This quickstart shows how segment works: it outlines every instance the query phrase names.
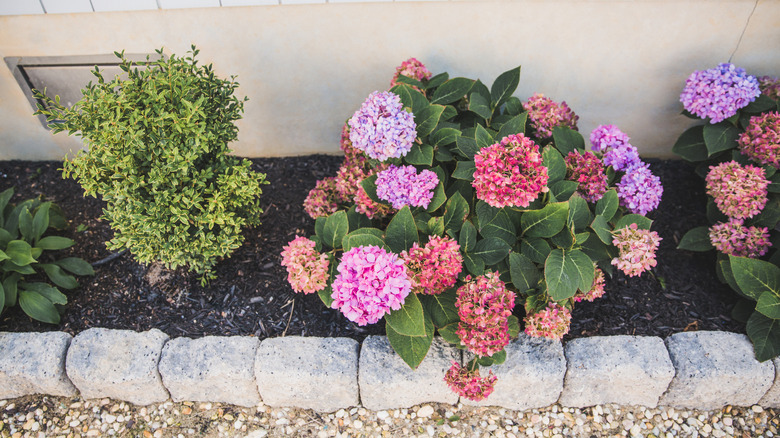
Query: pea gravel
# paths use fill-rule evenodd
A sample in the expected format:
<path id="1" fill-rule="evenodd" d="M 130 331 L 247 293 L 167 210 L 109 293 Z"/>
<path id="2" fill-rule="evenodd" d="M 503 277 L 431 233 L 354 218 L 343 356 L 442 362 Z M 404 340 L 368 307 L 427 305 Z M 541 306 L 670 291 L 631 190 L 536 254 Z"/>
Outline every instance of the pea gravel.
<path id="1" fill-rule="evenodd" d="M 0 402 L 0 437 L 139 437 L 150 438 L 173 437 L 244 437 L 248 438 L 281 437 L 559 437 L 774 437 L 780 427 L 778 411 L 755 406 L 746 408 L 729 406 L 715 411 L 682 410 L 664 407 L 652 408 L 606 405 L 582 409 L 554 406 L 528 411 L 514 411 L 501 408 L 481 408 L 458 405 L 425 404 L 411 408 L 373 412 L 362 408 L 344 409 L 328 414 L 293 408 L 271 408 L 262 404 L 251 409 L 216 403 L 169 402 L 145 407 L 140 407 L 108 399 L 84 401 L 80 399 L 45 396 L 29 396 Z"/>

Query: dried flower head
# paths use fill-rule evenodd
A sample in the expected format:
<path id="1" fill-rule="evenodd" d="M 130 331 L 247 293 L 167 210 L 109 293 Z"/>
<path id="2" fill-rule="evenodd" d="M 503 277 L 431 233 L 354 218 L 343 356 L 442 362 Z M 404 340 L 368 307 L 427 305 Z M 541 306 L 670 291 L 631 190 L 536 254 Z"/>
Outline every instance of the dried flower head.
<path id="1" fill-rule="evenodd" d="M 680 100 L 687 111 L 703 119 L 710 118 L 710 123 L 715 124 L 736 114 L 738 110 L 753 102 L 761 93 L 758 81 L 755 77 L 746 74 L 745 70 L 728 63 L 722 63 L 715 68 L 693 72 L 686 81 Z"/>
<path id="2" fill-rule="evenodd" d="M 554 127 L 561 126 L 576 130 L 578 117 L 568 106 L 565 101 L 558 103 L 540 93 L 536 93 L 527 100 L 523 105 L 524 109 L 528 112 L 528 118 L 537 138 L 542 139 L 546 139 L 552 137 L 552 131 Z"/>
<path id="3" fill-rule="evenodd" d="M 620 204 L 624 206 L 632 213 L 644 215 L 658 207 L 663 193 L 663 187 L 659 177 L 653 174 L 649 169 L 649 165 L 640 161 L 639 163 L 625 170 L 625 173 L 617 185 L 617 190 Z"/>
<path id="4" fill-rule="evenodd" d="M 765 177 L 765 173 L 763 168 L 750 165 L 743 166 L 734 161 L 720 163 L 716 166 L 710 166 L 710 170 L 705 179 L 708 195 L 712 196 L 719 210 L 729 217 L 741 219 L 750 218 L 760 213 L 767 203 L 767 189 L 769 182 Z"/>
<path id="5" fill-rule="evenodd" d="M 655 253 L 660 244 L 661 239 L 657 232 L 642 229 L 638 229 L 637 224 L 633 223 L 628 226 L 613 233 L 613 244 L 619 249 L 619 255 L 612 260 L 611 264 L 615 266 L 629 276 L 637 276 L 656 265 Z"/>
<path id="6" fill-rule="evenodd" d="M 590 202 L 595 202 L 599 200 L 607 190 L 607 177 L 603 163 L 596 155 L 591 152 L 580 153 L 576 150 L 571 152 L 566 156 L 565 160 L 567 172 L 567 179 L 578 183 L 578 191 L 584 200 Z"/>
<path id="7" fill-rule="evenodd" d="M 498 378 L 490 370 L 488 376 L 481 377 L 478 369 L 473 370 L 469 370 L 463 367 L 458 362 L 452 361 L 452 367 L 446 372 L 444 380 L 454 393 L 473 401 L 479 401 L 485 399 L 493 392 L 495 383 Z"/>
<path id="8" fill-rule="evenodd" d="M 408 252 L 404 251 L 401 255 L 405 262 L 412 282 L 413 292 L 417 293 L 433 295 L 439 294 L 454 286 L 457 282 L 457 278 L 462 269 L 463 258 L 460 252 L 460 247 L 456 241 L 448 236 L 432 236 L 428 242 L 421 248 L 416 241 Z"/>
<path id="9" fill-rule="evenodd" d="M 329 261 L 327 254 L 321 254 L 315 250 L 315 242 L 303 236 L 297 236 L 296 238 L 283 247 L 281 264 L 285 267 L 288 273 L 287 279 L 294 291 L 307 294 L 316 292 L 322 290 L 327 286 Z"/>
<path id="10" fill-rule="evenodd" d="M 400 209 L 405 206 L 420 207 L 427 208 L 434 194 L 434 190 L 439 182 L 437 174 L 430 170 L 424 169 L 418 174 L 415 167 L 411 165 L 399 166 L 391 165 L 385 170 L 378 172 L 376 181 L 377 195 L 380 199 L 387 201 L 396 209 Z"/>
<path id="11" fill-rule="evenodd" d="M 569 332 L 571 321 L 571 311 L 566 307 L 554 302 L 549 302 L 545 308 L 535 313 L 528 313 L 524 320 L 526 334 L 533 337 L 543 337 L 548 339 L 559 340 Z M 525 310 L 529 312 L 530 308 Z"/>
<path id="12" fill-rule="evenodd" d="M 728 222 L 715 224 L 709 230 L 709 237 L 712 244 L 717 250 L 725 254 L 730 255 L 753 258 L 757 258 L 766 254 L 768 250 L 772 245 L 769 239 L 769 231 L 767 227 L 744 226 L 742 219 L 730 218 Z"/>
<path id="13" fill-rule="evenodd" d="M 354 147 L 366 153 L 369 157 L 382 161 L 392 157 L 399 158 L 407 154 L 416 138 L 416 127 L 413 114 L 404 109 L 399 97 L 391 92 L 381 92 L 375 91 L 367 99 L 348 122 L 350 129 L 349 138 Z"/>
<path id="14" fill-rule="evenodd" d="M 780 112 L 768 112 L 763 114 L 751 117 L 748 125 L 745 131 L 739 137 L 738 142 L 741 152 L 755 161 L 764 165 L 771 165 L 776 168 L 780 166 Z"/>

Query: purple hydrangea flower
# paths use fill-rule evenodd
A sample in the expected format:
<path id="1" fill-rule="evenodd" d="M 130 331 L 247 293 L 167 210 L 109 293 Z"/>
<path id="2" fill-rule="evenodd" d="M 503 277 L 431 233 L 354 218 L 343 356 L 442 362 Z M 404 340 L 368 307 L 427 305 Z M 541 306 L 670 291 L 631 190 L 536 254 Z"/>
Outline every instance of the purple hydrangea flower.
<path id="1" fill-rule="evenodd" d="M 745 70 L 728 63 L 722 63 L 715 68 L 693 72 L 686 81 L 680 100 L 687 111 L 701 118 L 709 118 L 711 124 L 715 124 L 736 114 L 739 109 L 744 107 L 757 98 L 761 93 L 758 80 L 754 77 L 746 74 Z"/>
<path id="2" fill-rule="evenodd" d="M 377 188 L 377 195 L 380 199 L 388 201 L 397 210 L 407 205 L 427 208 L 433 196 L 434 190 L 439 183 L 438 176 L 432 171 L 426 169 L 417 174 L 415 167 L 410 165 L 398 167 L 392 164 L 388 169 L 378 173 L 376 182 Z"/>
<path id="3" fill-rule="evenodd" d="M 608 149 L 617 147 L 629 144 L 629 137 L 614 125 L 600 125 L 591 132 L 590 139 L 592 146 L 592 150 L 599 152 L 603 152 Z"/>
<path id="4" fill-rule="evenodd" d="M 644 215 L 653 210 L 659 205 L 663 190 L 660 179 L 650 171 L 649 165 L 640 161 L 639 163 L 628 169 L 617 186 L 618 195 L 620 200 L 620 204 L 628 208 L 633 213 Z"/>
<path id="5" fill-rule="evenodd" d="M 612 166 L 615 171 L 625 171 L 641 162 L 637 148 L 627 143 L 620 143 L 607 149 L 603 156 L 603 161 L 605 165 Z"/>
<path id="6" fill-rule="evenodd" d="M 386 160 L 391 157 L 399 158 L 407 154 L 416 138 L 416 127 L 413 114 L 404 109 L 399 97 L 393 93 L 375 91 L 367 99 L 348 122 L 350 128 L 349 139 L 353 146 L 363 151 L 370 157 L 382 161 Z"/>

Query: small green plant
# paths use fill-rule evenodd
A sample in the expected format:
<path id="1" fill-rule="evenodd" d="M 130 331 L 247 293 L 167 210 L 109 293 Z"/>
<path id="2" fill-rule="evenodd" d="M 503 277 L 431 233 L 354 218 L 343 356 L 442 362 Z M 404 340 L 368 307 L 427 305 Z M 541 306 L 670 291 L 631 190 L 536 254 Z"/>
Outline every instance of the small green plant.
<path id="1" fill-rule="evenodd" d="M 120 67 L 128 76 L 107 81 L 96 66 L 94 73 L 98 82 L 83 89 L 83 99 L 69 109 L 39 91 L 35 90 L 35 97 L 43 101 L 36 113 L 46 115 L 53 132 L 67 131 L 82 137 L 89 148 L 64 162 L 64 176 L 76 179 L 88 195 L 100 195 L 107 203 L 104 215 L 114 230 L 114 238 L 106 244 L 111 250 L 129 249 L 141 263 L 160 261 L 172 270 L 182 265 L 201 275 L 203 282 L 214 277 L 212 270 L 215 264 L 238 248 L 243 241 L 241 230 L 246 225 L 258 225 L 262 210 L 259 205 L 260 186 L 265 183 L 265 175 L 250 170 L 250 162 L 230 155 L 228 143 L 236 139 L 238 130 L 234 122 L 241 118 L 244 101 L 233 96 L 238 84 L 234 79 L 222 80 L 215 75 L 211 66 L 199 66 L 195 58 L 198 53 L 194 46 L 188 56 L 148 61 L 143 69 L 126 59 L 123 53 L 115 53 L 121 60 Z"/>
<path id="2" fill-rule="evenodd" d="M 57 287 L 74 290 L 78 285 L 77 280 L 66 272 L 78 275 L 95 275 L 92 267 L 82 259 L 73 257 L 56 260 L 45 251 L 65 249 L 75 244 L 73 240 L 59 236 L 43 236 L 49 228 L 64 229 L 67 223 L 61 209 L 55 204 L 37 199 L 30 199 L 15 205 L 9 203 L 14 189 L 8 189 L 0 194 L 0 314 L 5 308 L 14 306 L 18 302 L 25 313 L 34 319 L 44 322 L 55 324 L 59 323 L 60 317 L 57 305 L 67 305 L 67 298 Z M 55 286 L 39 280 L 48 278 Z"/>

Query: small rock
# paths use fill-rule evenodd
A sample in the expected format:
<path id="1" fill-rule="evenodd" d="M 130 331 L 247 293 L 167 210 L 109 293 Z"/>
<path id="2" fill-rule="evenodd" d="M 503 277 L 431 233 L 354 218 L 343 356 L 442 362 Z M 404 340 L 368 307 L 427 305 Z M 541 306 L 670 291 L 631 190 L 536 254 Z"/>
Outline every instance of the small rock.
<path id="1" fill-rule="evenodd" d="M 757 405 L 753 405 L 751 409 L 752 409 L 753 412 L 757 413 L 761 413 L 763 412 L 763 408 L 761 406 Z"/>
<path id="2" fill-rule="evenodd" d="M 417 416 L 423 418 L 425 418 L 430 417 L 434 412 L 434 408 L 429 405 L 423 405 L 417 412 Z"/>
<path id="3" fill-rule="evenodd" d="M 268 434 L 267 430 L 260 428 L 247 434 L 245 438 L 263 438 L 267 436 Z"/>

